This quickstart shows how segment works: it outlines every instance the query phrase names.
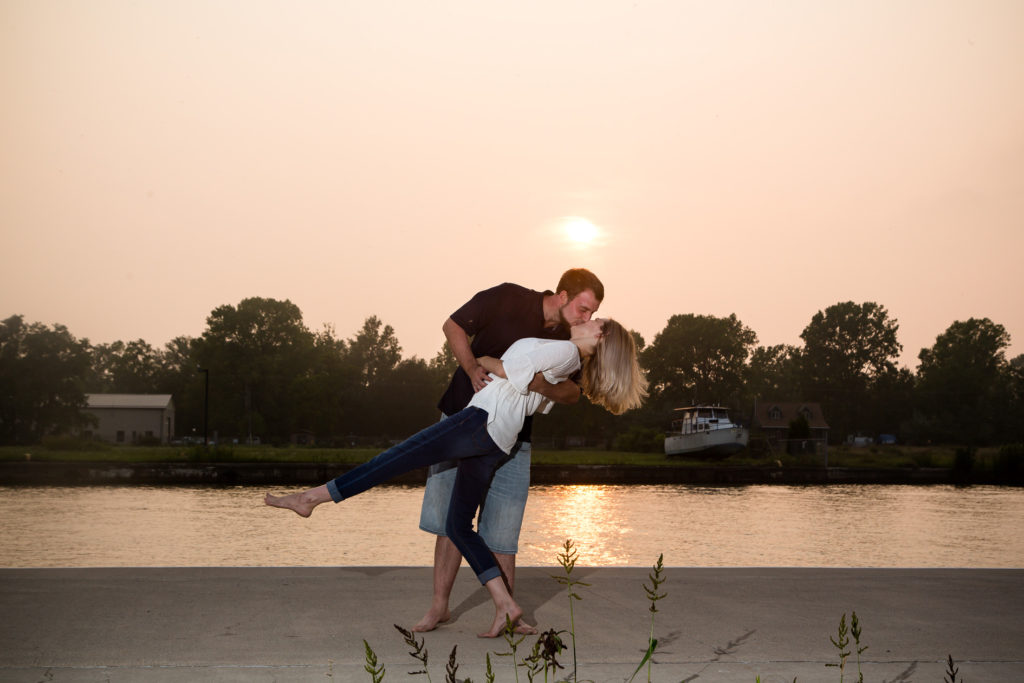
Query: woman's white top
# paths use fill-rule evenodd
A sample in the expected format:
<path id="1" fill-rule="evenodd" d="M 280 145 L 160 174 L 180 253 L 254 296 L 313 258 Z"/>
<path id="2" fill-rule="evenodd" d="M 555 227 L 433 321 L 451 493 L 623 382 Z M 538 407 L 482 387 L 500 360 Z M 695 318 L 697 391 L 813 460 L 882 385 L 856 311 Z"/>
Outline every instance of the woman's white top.
<path id="1" fill-rule="evenodd" d="M 513 448 L 526 416 L 539 412 L 548 413 L 554 404 L 539 393 L 529 391 L 528 387 L 537 372 L 542 372 L 544 377 L 549 383 L 556 384 L 565 380 L 581 368 L 581 361 L 576 345 L 570 341 L 523 338 L 513 343 L 502 356 L 506 380 L 491 374 L 492 381 L 473 396 L 468 405 L 478 407 L 488 412 L 487 430 L 494 442 L 508 454 Z"/>

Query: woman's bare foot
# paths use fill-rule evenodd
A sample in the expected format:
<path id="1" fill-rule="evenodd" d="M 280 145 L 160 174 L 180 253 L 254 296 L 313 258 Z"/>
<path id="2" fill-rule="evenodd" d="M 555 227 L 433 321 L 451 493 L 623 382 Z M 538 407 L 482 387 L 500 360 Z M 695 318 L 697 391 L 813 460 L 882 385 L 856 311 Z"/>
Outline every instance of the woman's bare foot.
<path id="1" fill-rule="evenodd" d="M 520 619 L 514 628 L 515 633 L 525 635 L 536 635 L 538 632 L 536 628 L 525 622 Z"/>
<path id="2" fill-rule="evenodd" d="M 292 510 L 304 518 L 308 518 L 316 506 L 330 499 L 326 484 L 319 487 L 302 492 L 293 493 L 283 496 L 275 496 L 268 493 L 265 497 L 265 505 Z"/>
<path id="3" fill-rule="evenodd" d="M 481 638 L 495 638 L 501 636 L 505 630 L 509 621 L 515 626 L 518 633 L 518 628 L 523 611 L 516 603 L 512 602 L 508 605 L 498 607 L 490 630 L 484 633 L 477 634 Z"/>
<path id="4" fill-rule="evenodd" d="M 413 626 L 412 631 L 417 632 L 426 632 L 434 630 L 440 624 L 448 622 L 451 618 L 450 611 L 446 608 L 442 611 L 437 611 L 432 607 L 417 624 Z"/>

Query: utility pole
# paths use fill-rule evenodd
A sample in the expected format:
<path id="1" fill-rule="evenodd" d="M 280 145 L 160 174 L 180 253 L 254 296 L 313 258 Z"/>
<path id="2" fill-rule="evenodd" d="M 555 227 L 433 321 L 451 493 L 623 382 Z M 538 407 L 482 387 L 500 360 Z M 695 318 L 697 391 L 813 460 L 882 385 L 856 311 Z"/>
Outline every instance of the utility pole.
<path id="1" fill-rule="evenodd" d="M 208 447 L 208 419 L 209 397 L 209 368 L 198 367 L 197 370 L 204 374 L 204 427 L 203 431 L 204 437 L 204 447 Z"/>

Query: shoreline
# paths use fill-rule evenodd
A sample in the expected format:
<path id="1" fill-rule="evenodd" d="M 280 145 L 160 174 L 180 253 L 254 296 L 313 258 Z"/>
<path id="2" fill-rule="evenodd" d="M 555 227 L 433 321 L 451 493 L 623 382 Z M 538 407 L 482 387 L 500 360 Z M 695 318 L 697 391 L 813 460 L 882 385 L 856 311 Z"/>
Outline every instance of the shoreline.
<path id="1" fill-rule="evenodd" d="M 537 485 L 605 484 L 628 485 L 657 484 L 682 484 L 736 486 L 763 484 L 795 485 L 862 484 L 910 484 L 919 485 L 960 484 L 1021 485 L 1019 481 L 998 481 L 986 473 L 960 474 L 948 468 L 882 468 L 735 466 L 660 467 L 615 465 L 535 465 L 531 469 L 531 483 Z M 237 462 L 215 463 L 147 462 L 141 463 L 65 462 L 42 461 L 38 462 L 0 462 L 0 485 L 262 485 L 318 485 L 354 467 L 350 464 Z M 426 478 L 425 468 L 394 478 L 391 484 L 422 485 Z"/>

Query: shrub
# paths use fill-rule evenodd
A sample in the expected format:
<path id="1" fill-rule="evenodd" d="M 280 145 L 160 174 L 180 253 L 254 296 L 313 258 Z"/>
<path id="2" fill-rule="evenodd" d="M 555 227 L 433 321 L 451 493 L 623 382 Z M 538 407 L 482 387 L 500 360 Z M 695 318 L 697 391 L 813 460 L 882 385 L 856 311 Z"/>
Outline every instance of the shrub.
<path id="1" fill-rule="evenodd" d="M 975 448 L 965 447 L 956 449 L 953 466 L 953 474 L 958 477 L 964 477 L 970 474 L 974 468 L 975 460 Z"/>
<path id="2" fill-rule="evenodd" d="M 626 432 L 618 434 L 613 440 L 612 449 L 617 451 L 636 452 L 662 452 L 664 448 L 664 433 L 658 429 L 654 429 L 632 426 Z"/>
<path id="3" fill-rule="evenodd" d="M 46 449 L 56 451 L 91 451 L 110 448 L 109 444 L 89 437 L 83 437 L 67 435 L 62 435 L 58 436 L 47 436 L 42 438 L 41 443 Z"/>
<path id="4" fill-rule="evenodd" d="M 1003 446 L 995 457 L 993 464 L 993 472 L 999 481 L 1013 480 L 1024 475 L 1024 444 L 1011 444 Z"/>
<path id="5" fill-rule="evenodd" d="M 189 449 L 187 453 L 187 460 L 194 462 L 215 462 L 230 461 L 234 460 L 234 450 L 229 446 L 216 445 L 210 446 L 197 445 Z"/>
<path id="6" fill-rule="evenodd" d="M 935 467 L 935 461 L 933 453 L 928 450 L 912 453 L 911 459 L 916 467 Z"/>

